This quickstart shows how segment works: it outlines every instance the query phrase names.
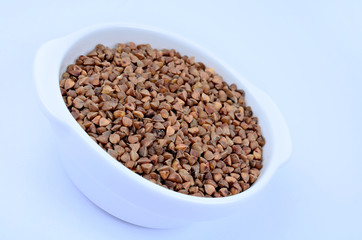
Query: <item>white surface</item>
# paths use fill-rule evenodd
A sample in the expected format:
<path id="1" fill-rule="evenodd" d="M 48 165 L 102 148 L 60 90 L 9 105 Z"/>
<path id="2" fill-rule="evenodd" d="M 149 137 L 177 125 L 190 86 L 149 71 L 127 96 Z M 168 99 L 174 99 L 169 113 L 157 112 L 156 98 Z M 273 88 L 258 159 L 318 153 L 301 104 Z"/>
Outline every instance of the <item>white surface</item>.
<path id="1" fill-rule="evenodd" d="M 339 239 L 343 238 L 358 239 L 362 237 L 361 223 L 362 219 L 362 175 L 361 124 L 362 32 L 361 1 L 277 1 L 239 2 L 223 1 L 182 1 L 182 4 L 165 2 L 167 9 L 160 9 L 161 2 L 152 1 L 95 3 L 64 1 L 57 3 L 37 2 L 1 2 L 0 4 L 1 82 L 2 92 L 0 96 L 2 110 L 1 114 L 0 207 L 0 239 L 194 239 L 244 238 L 263 239 Z M 55 138 L 46 119 L 42 116 L 35 102 L 32 81 L 32 67 L 34 55 L 38 47 L 46 41 L 61 36 L 88 25 L 114 21 L 125 21 L 148 24 L 175 32 L 203 46 L 222 59 L 247 79 L 267 92 L 276 102 L 286 118 L 293 139 L 293 155 L 290 162 L 281 168 L 260 196 L 243 214 L 224 219 L 197 224 L 186 228 L 166 230 L 154 230 L 136 227 L 118 220 L 96 207 L 80 193 L 76 189 L 68 179 L 60 166 L 55 149 Z"/>

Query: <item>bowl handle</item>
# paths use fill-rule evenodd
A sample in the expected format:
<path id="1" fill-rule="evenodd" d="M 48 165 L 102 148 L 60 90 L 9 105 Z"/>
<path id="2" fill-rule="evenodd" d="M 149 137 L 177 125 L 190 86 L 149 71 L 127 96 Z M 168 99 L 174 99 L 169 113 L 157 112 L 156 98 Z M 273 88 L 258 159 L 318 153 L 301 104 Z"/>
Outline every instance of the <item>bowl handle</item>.
<path id="1" fill-rule="evenodd" d="M 272 141 L 274 141 L 275 146 L 275 150 L 276 162 L 278 163 L 278 167 L 285 163 L 290 158 L 292 151 L 292 146 L 290 134 L 288 127 L 281 112 L 271 98 L 263 91 L 251 84 L 247 82 L 247 87 L 255 96 L 258 99 L 262 102 L 264 110 L 270 122 L 273 127 L 272 132 L 273 130 L 273 137 Z"/>
<path id="2" fill-rule="evenodd" d="M 63 119 L 65 114 L 69 114 L 67 109 L 62 98 L 60 91 L 59 82 L 54 79 L 60 80 L 59 72 L 59 68 L 63 52 L 64 54 L 64 45 L 60 39 L 56 39 L 48 42 L 41 46 L 37 52 L 34 62 L 34 70 L 33 74 L 36 91 L 39 102 L 39 104 L 45 115 L 54 120 L 65 123 Z"/>

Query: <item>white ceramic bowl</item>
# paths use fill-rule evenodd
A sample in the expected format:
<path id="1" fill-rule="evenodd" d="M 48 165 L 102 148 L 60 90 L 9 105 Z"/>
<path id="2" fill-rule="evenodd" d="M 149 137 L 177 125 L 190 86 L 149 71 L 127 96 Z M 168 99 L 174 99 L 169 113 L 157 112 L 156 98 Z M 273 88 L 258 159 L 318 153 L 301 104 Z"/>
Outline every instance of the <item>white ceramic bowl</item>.
<path id="1" fill-rule="evenodd" d="M 34 71 L 35 81 L 39 102 L 52 125 L 56 133 L 60 155 L 64 167 L 70 178 L 83 194 L 105 211 L 123 220 L 137 225 L 154 228 L 166 228 L 178 226 L 193 222 L 219 218 L 235 212 L 241 213 L 243 208 L 248 208 L 248 201 L 266 185 L 281 164 L 289 158 L 291 153 L 291 141 L 285 121 L 273 101 L 263 92 L 255 87 L 229 68 L 217 58 L 204 49 L 178 36 L 148 27 L 120 24 L 107 24 L 109 25 L 94 26 L 46 43 L 39 49 L 35 59 Z M 184 55 L 195 56 L 197 61 L 203 62 L 207 66 L 214 68 L 228 83 L 236 83 L 238 87 L 245 90 L 247 104 L 251 106 L 260 123 L 266 142 L 264 149 L 264 166 L 258 179 L 248 190 L 233 196 L 221 198 L 205 198 L 186 195 L 172 191 L 157 185 L 136 174 L 114 159 L 92 140 L 73 118 L 63 101 L 58 82 L 67 65 L 73 63 L 78 56 L 87 53 L 99 43 L 112 47 L 117 43 L 130 41 L 137 43 L 149 43 L 155 48 L 174 48 Z"/>

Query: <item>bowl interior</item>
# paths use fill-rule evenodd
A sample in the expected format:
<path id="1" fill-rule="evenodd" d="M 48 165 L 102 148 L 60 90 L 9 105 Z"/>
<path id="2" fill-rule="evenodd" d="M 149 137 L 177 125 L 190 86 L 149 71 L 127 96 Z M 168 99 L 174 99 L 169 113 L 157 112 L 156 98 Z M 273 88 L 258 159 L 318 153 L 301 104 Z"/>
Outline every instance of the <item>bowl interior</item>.
<path id="1" fill-rule="evenodd" d="M 248 192 L 260 185 L 264 182 L 265 173 L 271 168 L 272 159 L 273 143 L 271 128 L 270 123 L 264 110 L 261 100 L 256 98 L 253 94 L 247 87 L 248 84 L 241 78 L 237 76 L 224 64 L 210 53 L 198 46 L 188 41 L 174 35 L 158 31 L 135 27 L 126 27 L 107 27 L 92 31 L 76 37 L 74 43 L 67 48 L 61 61 L 59 72 L 59 80 L 68 65 L 74 63 L 77 58 L 81 55 L 85 55 L 93 49 L 96 45 L 100 43 L 111 48 L 115 47 L 117 43 L 126 43 L 131 41 L 137 44 L 151 44 L 152 48 L 164 49 L 174 49 L 180 52 L 182 55 L 195 56 L 196 61 L 202 62 L 208 67 L 212 67 L 217 73 L 221 75 L 228 84 L 234 83 L 240 88 L 245 90 L 245 97 L 247 105 L 251 106 L 255 116 L 257 116 L 264 136 L 266 140 L 266 144 L 263 148 L 263 167 L 260 175 L 257 181 L 253 184 L 249 190 L 233 196 L 225 198 L 235 198 Z M 204 201 L 215 201 L 218 199 L 209 198 Z M 180 195 L 191 197 L 180 193 L 173 192 Z M 72 118 L 69 112 L 68 120 Z M 77 122 L 74 119 L 69 121 Z M 135 174 L 131 170 L 130 173 Z"/>

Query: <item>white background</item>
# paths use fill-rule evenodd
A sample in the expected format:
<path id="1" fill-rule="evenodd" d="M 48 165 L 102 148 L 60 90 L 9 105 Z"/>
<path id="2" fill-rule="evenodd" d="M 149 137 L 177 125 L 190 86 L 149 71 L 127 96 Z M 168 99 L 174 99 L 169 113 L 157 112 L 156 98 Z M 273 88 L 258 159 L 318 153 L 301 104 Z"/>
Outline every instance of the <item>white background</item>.
<path id="1" fill-rule="evenodd" d="M 361 145 L 362 125 L 362 1 L 356 1 L 226 1 L 67 1 L 4 1 L 0 0 L 0 79 L 1 83 L 0 104 L 1 108 L 0 163 L 0 239 L 343 239 L 362 239 L 362 149 Z M 86 26 L 106 22 L 126 22 L 146 24 L 179 34 L 206 48 L 223 60 L 247 79 L 268 93 L 278 105 L 289 126 L 293 143 L 293 154 L 289 162 L 280 169 L 269 184 L 244 213 L 221 220 L 196 224 L 185 228 L 165 230 L 155 230 L 137 227 L 121 221 L 100 210 L 83 196 L 68 179 L 60 166 L 56 155 L 55 136 L 36 104 L 32 75 L 32 64 L 37 49 L 46 41 L 63 36 Z"/>

